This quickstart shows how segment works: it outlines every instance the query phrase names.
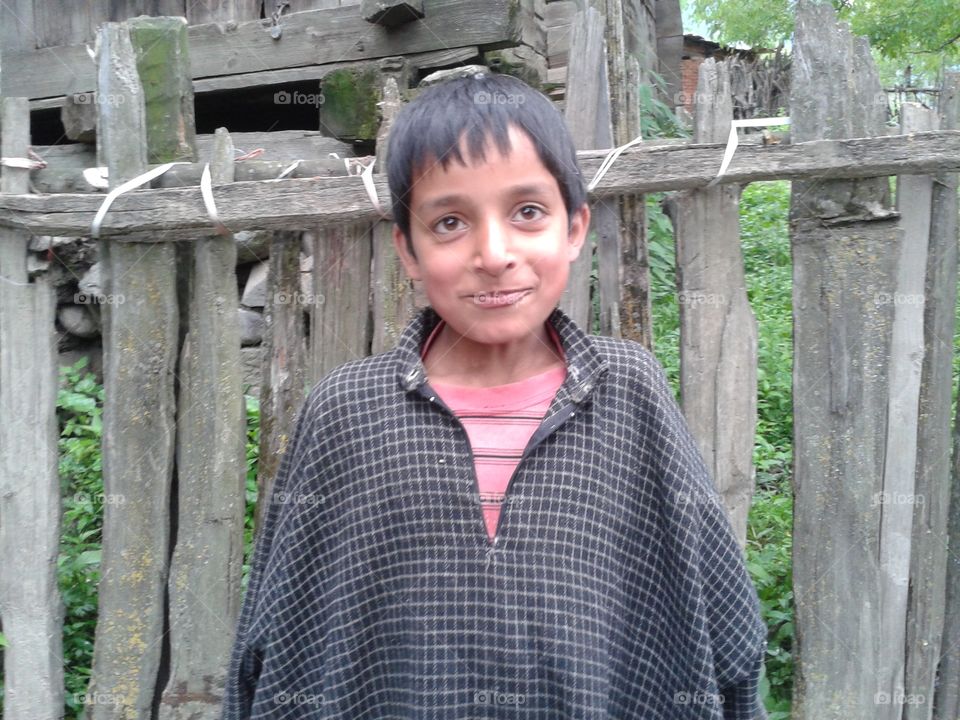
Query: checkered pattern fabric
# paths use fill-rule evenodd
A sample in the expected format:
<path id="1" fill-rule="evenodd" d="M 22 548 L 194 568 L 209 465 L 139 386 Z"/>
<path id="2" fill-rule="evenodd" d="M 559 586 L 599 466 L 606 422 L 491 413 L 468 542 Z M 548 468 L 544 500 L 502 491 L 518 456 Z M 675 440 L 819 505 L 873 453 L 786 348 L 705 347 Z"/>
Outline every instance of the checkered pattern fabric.
<path id="1" fill-rule="evenodd" d="M 427 306 L 408 324 L 395 349 L 338 366 L 312 390 L 300 413 L 293 438 L 283 458 L 257 546 L 226 681 L 223 718 L 303 718 L 443 720 L 493 718 L 556 720 L 750 720 L 766 717 L 757 700 L 757 682 L 767 638 L 755 591 L 716 490 L 657 361 L 639 342 L 587 335 L 558 307 L 548 317 L 563 343 L 568 373 L 509 483 L 496 538 L 487 537 L 466 432 L 428 383 L 418 350 L 440 317 Z"/>

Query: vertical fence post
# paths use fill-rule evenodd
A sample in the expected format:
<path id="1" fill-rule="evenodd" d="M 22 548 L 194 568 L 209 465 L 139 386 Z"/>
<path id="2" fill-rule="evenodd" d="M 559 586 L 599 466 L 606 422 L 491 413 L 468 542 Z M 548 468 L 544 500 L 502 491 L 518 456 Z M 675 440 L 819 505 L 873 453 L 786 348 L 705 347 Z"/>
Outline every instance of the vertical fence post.
<path id="1" fill-rule="evenodd" d="M 757 415 L 757 322 L 747 299 L 739 220 L 740 185 L 724 185 L 713 188 L 672 193 L 665 205 L 675 228 L 680 325 L 680 384 L 683 411 L 727 511 L 740 547 L 746 544 L 747 519 L 754 490 L 752 461 Z M 700 65 L 695 104 L 694 143 L 723 143 L 728 138 L 733 115 L 728 65 L 708 59 Z"/>
<path id="2" fill-rule="evenodd" d="M 264 308 L 265 325 L 262 362 L 262 382 L 260 394 L 260 433 L 257 483 L 258 495 L 255 511 L 255 536 L 259 536 L 277 472 L 288 441 L 292 436 L 296 417 L 305 399 L 305 383 L 307 359 L 303 305 L 301 301 L 300 264 L 301 231 L 282 231 L 271 234 L 266 304 Z"/>
<path id="3" fill-rule="evenodd" d="M 179 322 L 175 246 L 173 242 L 131 243 L 107 238 L 102 244 L 105 288 L 103 467 L 105 493 L 115 501 L 105 503 L 98 616 L 88 717 L 98 720 L 151 716 L 165 629 L 164 603 L 170 547 L 170 502 L 175 443 L 174 384 Z M 98 90 L 98 153 L 108 167 L 111 189 L 145 171 L 149 152 L 144 94 L 129 23 L 105 23 L 100 30 Z M 151 37 L 152 52 L 162 52 L 161 46 L 180 42 L 180 31 L 171 29 Z"/>
<path id="4" fill-rule="evenodd" d="M 790 214 L 793 264 L 794 361 L 793 380 L 794 424 L 794 536 L 793 553 L 796 637 L 793 720 L 877 720 L 893 717 L 892 686 L 880 680 L 884 655 L 903 657 L 904 643 L 893 644 L 881 620 L 881 587 L 890 580 L 880 569 L 883 470 L 886 459 L 886 418 L 890 389 L 888 369 L 893 318 L 893 305 L 878 302 L 878 292 L 894 292 L 901 241 L 895 213 L 889 208 L 889 179 L 884 177 L 853 180 L 813 180 L 793 183 Z M 885 135 L 882 94 L 867 42 L 853 39 L 845 25 L 838 24 L 831 4 L 818 0 L 798 0 L 791 85 L 791 141 Z"/>
<path id="5" fill-rule="evenodd" d="M 640 133 L 640 114 L 638 91 L 650 67 L 642 66 L 639 58 L 634 54 L 650 49 L 648 43 L 631 36 L 641 25 L 639 14 L 645 12 L 643 5 L 635 0 L 588 0 L 588 4 L 600 10 L 606 19 L 606 41 L 612 124 L 615 144 L 621 145 L 631 141 Z M 619 204 L 621 235 L 618 244 L 621 256 L 620 262 L 622 277 L 619 294 L 619 322 L 601 317 L 601 328 L 609 326 L 612 332 L 619 326 L 619 334 L 651 348 L 653 343 L 651 311 L 649 261 L 647 245 L 645 195 L 628 195 L 608 200 L 614 205 Z"/>
<path id="6" fill-rule="evenodd" d="M 374 224 L 372 231 L 372 251 L 370 296 L 372 305 L 372 322 L 371 355 L 386 351 L 394 347 L 401 333 L 418 306 L 412 282 L 408 277 L 392 243 L 392 221 L 380 220 Z M 401 87 L 406 87 L 406 73 L 403 65 L 395 62 L 402 59 L 393 58 L 394 63 L 387 68 L 400 68 L 390 72 L 384 71 L 381 75 L 381 100 L 380 109 L 381 121 L 376 140 L 376 173 L 387 173 L 389 133 L 395 118 L 402 108 Z M 388 203 L 389 199 L 381 198 L 381 203 Z"/>
<path id="7" fill-rule="evenodd" d="M 924 290 L 930 227 L 932 177 L 923 175 L 907 175 L 897 179 L 897 207 L 901 215 L 902 241 L 896 267 L 895 285 L 885 289 L 877 302 L 893 304 L 893 321 L 889 359 L 889 395 L 886 426 L 886 458 L 884 463 L 881 502 L 881 529 L 879 555 L 881 575 L 880 618 L 884 646 L 894 649 L 905 645 L 914 510 L 921 373 L 924 356 Z M 881 708 L 881 713 L 897 720 L 901 718 L 903 705 L 905 652 L 882 653 L 878 692 L 890 692 L 890 708 Z M 935 129 L 933 113 L 911 103 L 901 106 L 903 133 Z"/>
<path id="8" fill-rule="evenodd" d="M 922 231 L 926 227 L 928 239 L 920 316 L 913 319 L 924 346 L 920 383 L 916 441 L 915 482 L 912 492 L 912 533 L 909 577 L 911 581 L 905 625 L 907 654 L 905 658 L 904 695 L 914 700 L 904 705 L 904 720 L 929 720 L 933 717 L 934 687 L 943 629 L 947 550 L 946 521 L 949 501 L 950 421 L 951 383 L 956 299 L 957 258 L 956 239 L 956 187 L 953 194 L 953 242 L 949 243 L 943 235 L 942 216 L 935 227 L 936 181 L 934 177 L 917 175 L 899 177 L 897 195 L 906 228 L 908 217 L 917 216 Z M 902 127 L 904 132 L 939 129 L 939 120 L 933 112 L 912 104 L 902 106 Z"/>
<path id="9" fill-rule="evenodd" d="M 63 717 L 62 605 L 57 578 L 61 510 L 56 409 L 58 374 L 54 327 L 55 293 L 46 272 L 31 281 L 28 276 L 28 252 L 29 234 L 0 227 L 0 463 L 0 616 L 8 646 L 4 652 L 4 715 L 9 720 L 45 720 Z M 27 157 L 30 116 L 27 98 L 0 98 L 3 157 Z M 0 191 L 15 194 L 28 193 L 29 170 L 3 166 Z"/>
<path id="10" fill-rule="evenodd" d="M 361 221 L 336 225 L 329 225 L 318 228 L 315 234 L 312 271 L 314 302 L 311 315 L 308 384 L 312 386 L 321 380 L 330 370 L 347 361 L 364 357 L 369 353 L 370 310 L 371 222 Z"/>
<path id="11" fill-rule="evenodd" d="M 570 55 L 577 60 L 567 64 L 565 118 L 577 150 L 611 148 L 613 144 L 607 62 L 604 38 L 605 18 L 596 8 L 586 7 L 574 16 L 571 23 Z M 619 234 L 619 206 L 616 198 L 606 198 L 592 202 L 590 230 L 578 257 L 571 266 L 568 287 L 561 306 L 588 333 L 593 330 L 590 288 L 593 248 L 590 236 L 595 235 L 597 251 L 601 333 L 611 334 L 613 324 L 619 330 L 620 269 Z"/>
<path id="12" fill-rule="evenodd" d="M 928 298 L 931 304 L 926 308 L 926 328 L 931 337 L 929 384 L 929 394 L 937 398 L 929 402 L 930 433 L 922 436 L 920 442 L 930 460 L 922 471 L 918 465 L 918 491 L 927 493 L 923 509 L 930 516 L 918 522 L 917 533 L 929 527 L 932 534 L 943 533 L 936 550 L 931 550 L 931 575 L 939 572 L 942 565 L 946 573 L 942 595 L 935 582 L 931 583 L 930 613 L 934 618 L 943 597 L 943 625 L 941 640 L 917 651 L 915 672 L 913 655 L 908 655 L 908 682 L 916 678 L 916 688 L 908 684 L 908 691 L 926 692 L 934 680 L 934 720 L 953 720 L 960 716 L 960 419 L 954 424 L 952 473 L 949 461 L 950 448 L 949 419 L 953 384 L 951 339 L 955 333 L 958 262 L 958 177 L 956 173 L 940 173 L 935 178 L 931 227 Z M 939 109 L 941 130 L 957 129 L 960 112 L 960 72 L 945 74 Z M 936 631 L 935 623 L 929 622 L 930 629 Z"/>
<path id="13" fill-rule="evenodd" d="M 177 459 L 176 544 L 172 555 L 168 588 L 170 672 L 160 703 L 159 720 L 214 720 L 219 716 L 229 655 L 239 614 L 244 542 L 246 413 L 242 388 L 235 239 L 229 235 L 201 237 L 185 249 L 188 296 L 187 330 L 181 352 L 177 406 Z M 234 148 L 226 128 L 218 128 L 215 135 L 211 171 L 213 186 L 234 181 Z"/>

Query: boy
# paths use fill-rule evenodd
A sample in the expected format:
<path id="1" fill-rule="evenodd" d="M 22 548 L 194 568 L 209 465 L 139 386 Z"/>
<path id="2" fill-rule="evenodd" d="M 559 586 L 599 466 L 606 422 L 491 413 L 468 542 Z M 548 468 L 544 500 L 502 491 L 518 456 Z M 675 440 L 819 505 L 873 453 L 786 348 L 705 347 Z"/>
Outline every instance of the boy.
<path id="1" fill-rule="evenodd" d="M 421 281 L 429 303 L 404 330 L 394 350 L 346 363 L 328 374 L 310 393 L 280 467 L 245 597 L 225 691 L 224 718 L 461 719 L 486 718 L 704 720 L 763 718 L 756 687 L 767 640 L 755 593 L 720 501 L 657 362 L 638 342 L 586 335 L 558 306 L 572 262 L 582 249 L 591 217 L 572 142 L 559 112 L 546 97 L 510 76 L 480 74 L 435 85 L 402 110 L 391 132 L 388 169 L 395 221 L 394 244 L 409 275 Z"/>

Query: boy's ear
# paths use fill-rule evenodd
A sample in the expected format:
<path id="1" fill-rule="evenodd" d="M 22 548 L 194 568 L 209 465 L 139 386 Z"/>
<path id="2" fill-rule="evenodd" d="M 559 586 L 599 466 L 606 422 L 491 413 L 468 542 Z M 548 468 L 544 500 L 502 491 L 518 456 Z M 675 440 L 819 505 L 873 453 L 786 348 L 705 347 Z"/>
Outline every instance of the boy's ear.
<path id="1" fill-rule="evenodd" d="M 394 223 L 392 229 L 392 238 L 397 254 L 401 261 L 409 277 L 413 280 L 421 280 L 419 266 L 418 262 L 411 254 L 408 248 L 406 238 L 396 223 Z"/>
<path id="2" fill-rule="evenodd" d="M 568 258 L 570 262 L 576 260 L 586 240 L 590 224 L 591 212 L 588 204 L 584 203 L 571 217 L 570 228 L 568 235 Z"/>

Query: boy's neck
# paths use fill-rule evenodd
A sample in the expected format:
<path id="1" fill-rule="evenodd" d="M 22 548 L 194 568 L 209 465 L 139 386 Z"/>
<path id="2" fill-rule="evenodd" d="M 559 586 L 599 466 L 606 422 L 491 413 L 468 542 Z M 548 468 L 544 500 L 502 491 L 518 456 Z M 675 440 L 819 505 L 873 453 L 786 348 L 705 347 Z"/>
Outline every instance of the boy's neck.
<path id="1" fill-rule="evenodd" d="M 428 350 L 423 362 L 429 379 L 441 383 L 475 387 L 488 387 L 518 382 L 551 369 L 565 366 L 563 359 L 559 356 L 545 325 L 541 324 L 537 331 L 518 341 L 497 345 L 478 343 L 457 333 L 445 322 Z"/>

